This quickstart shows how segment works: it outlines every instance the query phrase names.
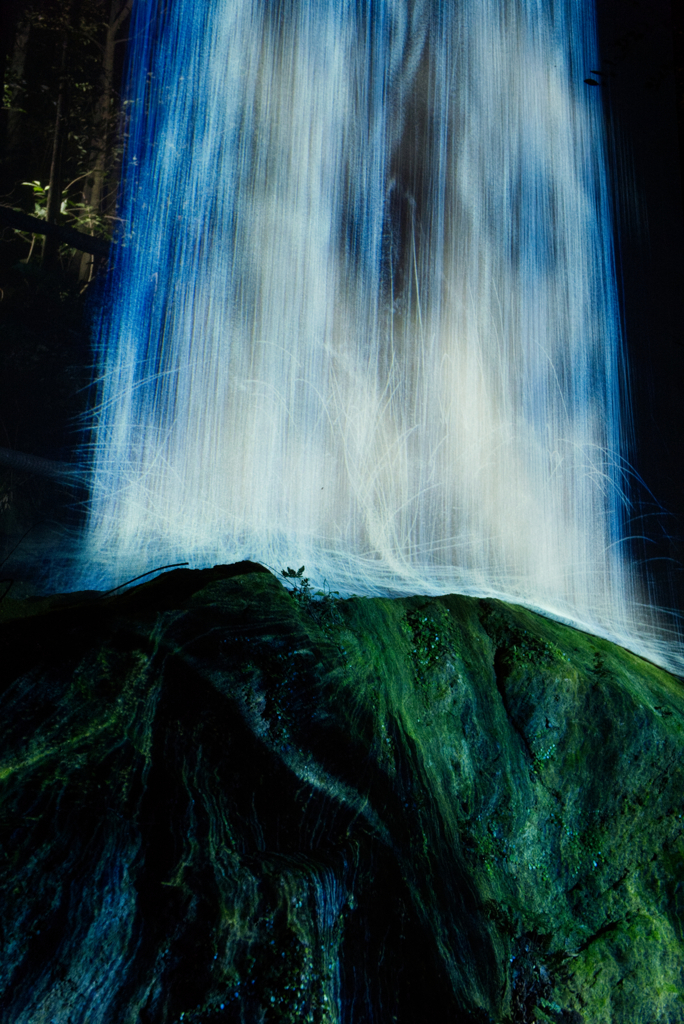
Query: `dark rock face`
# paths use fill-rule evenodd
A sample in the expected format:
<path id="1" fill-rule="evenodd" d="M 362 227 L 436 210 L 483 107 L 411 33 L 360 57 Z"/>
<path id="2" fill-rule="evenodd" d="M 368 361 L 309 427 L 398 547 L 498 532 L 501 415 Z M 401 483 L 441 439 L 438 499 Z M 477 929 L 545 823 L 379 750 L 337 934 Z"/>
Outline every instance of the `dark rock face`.
<path id="1" fill-rule="evenodd" d="M 82 595 L 0 604 L 0 732 L 1 1021 L 11 1024 L 165 1024 L 175 1022 L 362 1024 L 549 1021 L 555 1024 L 671 1024 L 684 1020 L 684 701 L 678 680 L 614 646 L 512 606 L 457 596 L 311 603 L 293 597 L 262 567 L 244 563 L 200 571 L 179 570 L 118 596 Z"/>

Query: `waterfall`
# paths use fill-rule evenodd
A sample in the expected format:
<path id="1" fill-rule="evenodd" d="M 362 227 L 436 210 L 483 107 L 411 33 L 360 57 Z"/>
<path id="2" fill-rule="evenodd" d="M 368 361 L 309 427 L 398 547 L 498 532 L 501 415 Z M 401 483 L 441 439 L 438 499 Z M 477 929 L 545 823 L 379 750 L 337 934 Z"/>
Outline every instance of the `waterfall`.
<path id="1" fill-rule="evenodd" d="M 625 553 L 626 466 L 621 413 L 627 394 L 618 305 L 601 93 L 583 81 L 599 59 L 591 0 L 211 0 L 137 0 L 128 71 L 129 120 L 119 242 L 102 314 L 97 357 L 100 390 L 92 421 L 92 502 L 81 554 L 81 586 L 112 586 L 163 563 L 187 561 L 194 567 L 249 558 L 276 568 L 304 565 L 314 584 L 357 595 L 462 593 L 505 597 L 599 633 L 671 666 L 684 665 L 681 649 L 658 624 Z"/>

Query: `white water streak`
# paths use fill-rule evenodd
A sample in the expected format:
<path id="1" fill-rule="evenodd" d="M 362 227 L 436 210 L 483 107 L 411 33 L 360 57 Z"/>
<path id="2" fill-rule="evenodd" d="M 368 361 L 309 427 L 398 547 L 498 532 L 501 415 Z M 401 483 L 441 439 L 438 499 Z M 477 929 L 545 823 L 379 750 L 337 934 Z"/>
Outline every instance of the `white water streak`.
<path id="1" fill-rule="evenodd" d="M 248 0 L 172 0 L 162 17 L 153 1 L 139 0 L 131 85 L 134 103 L 122 213 L 131 239 L 118 257 L 101 344 L 102 391 L 96 421 L 92 511 L 83 556 L 88 585 L 113 584 L 159 564 L 187 559 L 195 566 L 251 558 L 277 567 L 306 565 L 308 575 L 347 594 L 465 593 L 503 595 L 615 638 L 660 660 L 676 657 L 640 604 L 635 577 L 622 558 L 623 512 L 620 406 L 620 339 L 600 97 L 582 81 L 597 59 L 592 3 L 581 0 L 464 0 L 460 2 L 299 0 L 277 4 Z"/>

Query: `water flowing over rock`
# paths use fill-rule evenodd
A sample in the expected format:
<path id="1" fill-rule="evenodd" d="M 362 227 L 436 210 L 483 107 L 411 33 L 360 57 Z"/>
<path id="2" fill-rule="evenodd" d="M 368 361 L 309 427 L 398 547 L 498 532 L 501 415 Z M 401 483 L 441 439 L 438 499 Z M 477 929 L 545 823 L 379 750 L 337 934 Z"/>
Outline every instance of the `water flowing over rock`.
<path id="1" fill-rule="evenodd" d="M 294 597 L 263 566 L 245 563 L 202 570 L 177 570 L 117 595 L 80 594 L 0 603 L 1 759 L 0 845 L 1 921 L 0 1020 L 13 1024 L 168 1024 L 172 1022 L 412 1024 L 423 1020 L 571 1024 L 627 1024 L 684 1021 L 684 842 L 682 817 L 684 708 L 680 681 L 612 644 L 505 603 L 460 596 L 310 601 L 305 587 Z"/>
<path id="2" fill-rule="evenodd" d="M 298 1 L 137 2 L 129 50 L 127 143 L 120 208 L 122 227 L 104 294 L 96 347 L 97 394 L 85 447 L 90 486 L 87 527 L 75 552 L 55 554 L 49 589 L 107 589 L 156 565 L 187 559 L 194 569 L 247 558 L 275 566 L 294 559 L 343 592 L 379 596 L 458 593 L 509 600 L 570 621 L 676 671 L 684 671 L 684 647 L 677 618 L 653 609 L 646 562 L 632 559 L 630 509 L 629 399 L 621 330 L 602 91 L 584 83 L 599 59 L 592 0 L 458 0 Z"/>

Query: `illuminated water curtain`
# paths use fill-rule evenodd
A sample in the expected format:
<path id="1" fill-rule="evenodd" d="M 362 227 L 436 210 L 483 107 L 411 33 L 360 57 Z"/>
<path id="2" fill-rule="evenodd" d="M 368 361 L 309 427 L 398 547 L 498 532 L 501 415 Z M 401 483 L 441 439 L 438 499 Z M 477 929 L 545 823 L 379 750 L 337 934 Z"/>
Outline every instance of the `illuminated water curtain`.
<path id="1" fill-rule="evenodd" d="M 361 595 L 459 592 L 506 596 L 660 655 L 668 643 L 643 616 L 636 578 L 623 555 L 622 365 L 601 99 L 583 80 L 598 60 L 593 5 L 585 0 L 433 0 L 211 0 L 137 0 L 128 88 L 131 101 L 120 244 L 102 322 L 91 515 L 82 555 L 90 585 L 110 585 L 160 564 L 188 560 L 193 567 L 252 557 L 276 568 L 305 565 L 314 582 Z"/>

